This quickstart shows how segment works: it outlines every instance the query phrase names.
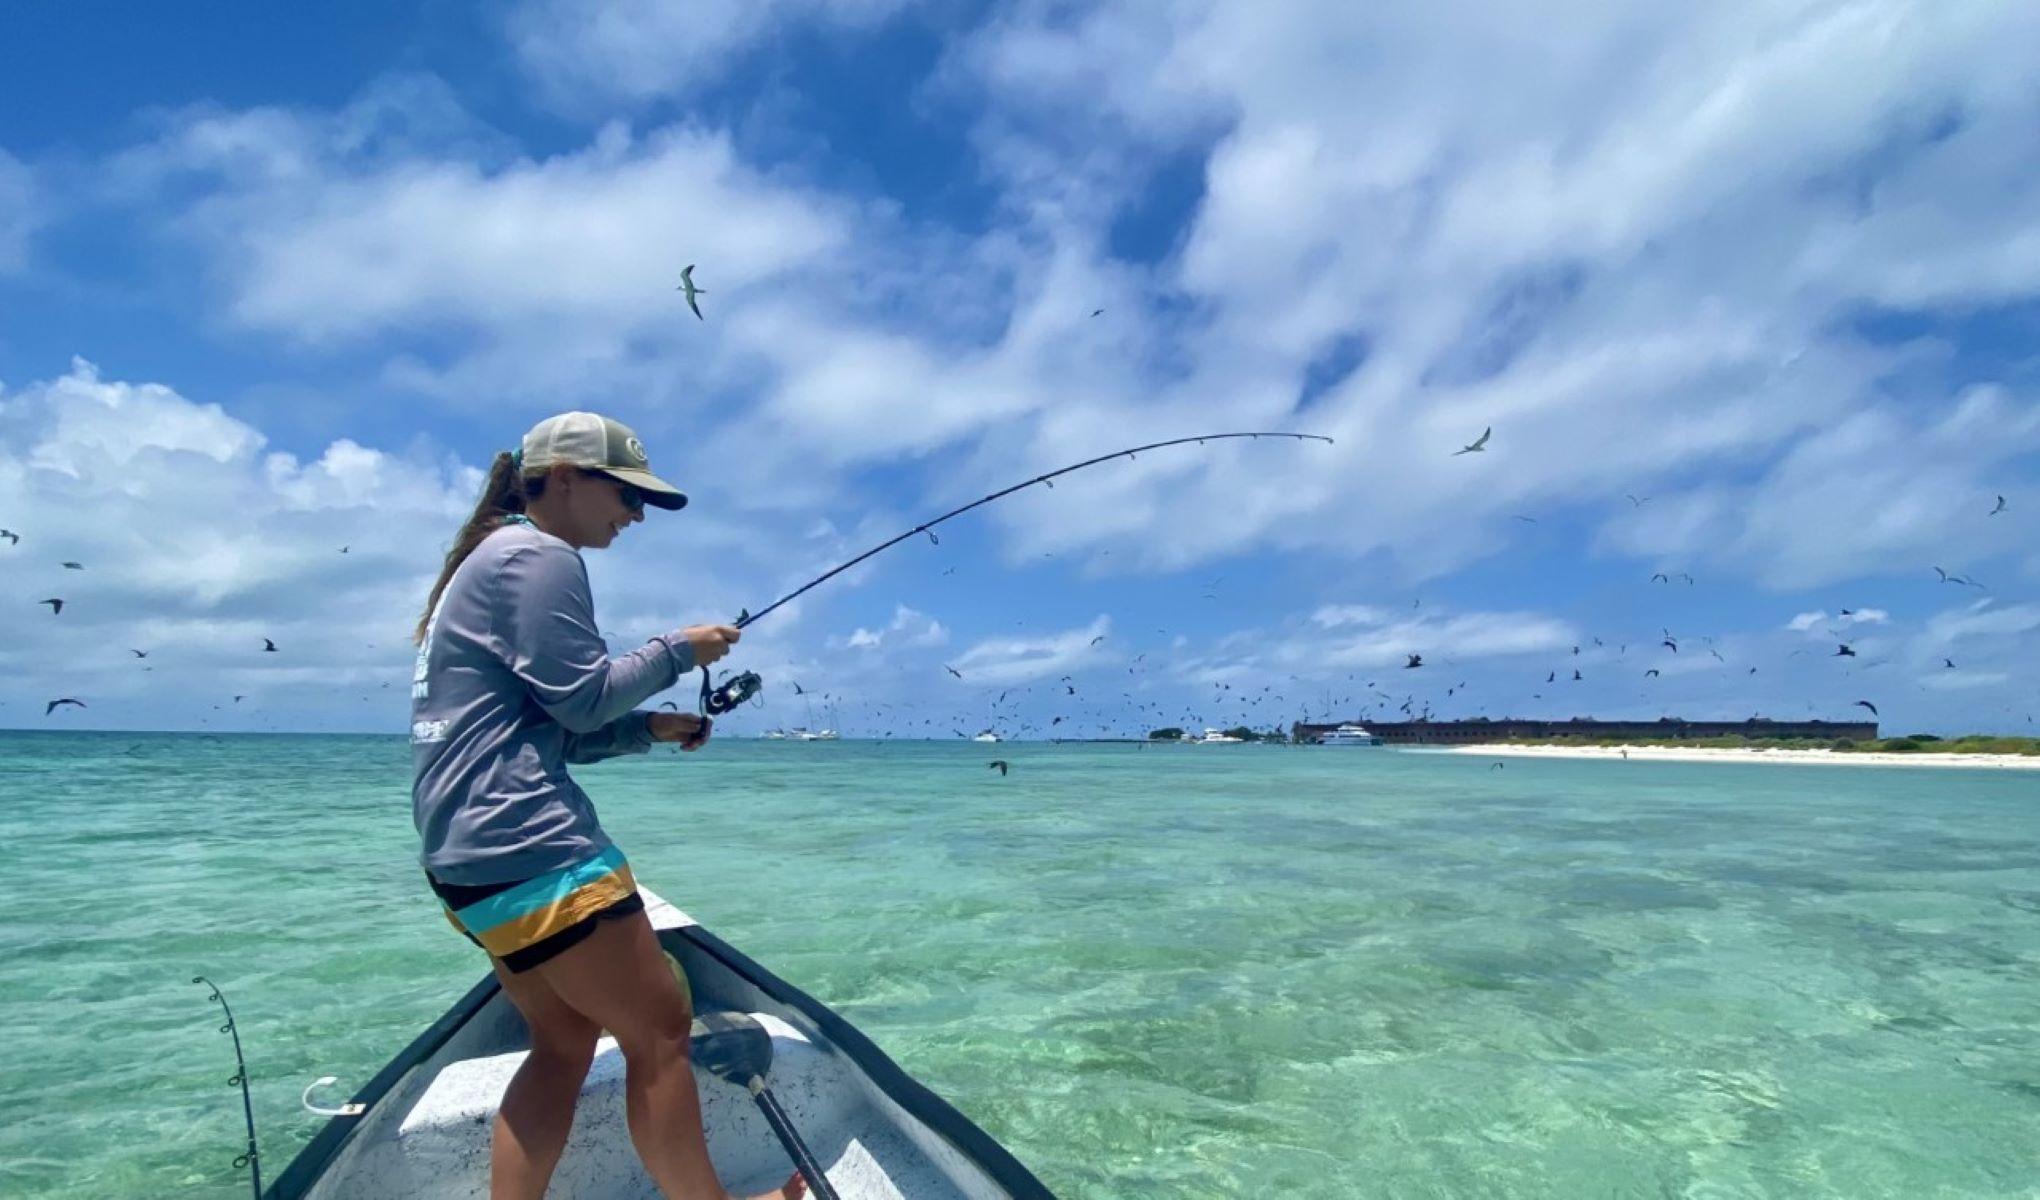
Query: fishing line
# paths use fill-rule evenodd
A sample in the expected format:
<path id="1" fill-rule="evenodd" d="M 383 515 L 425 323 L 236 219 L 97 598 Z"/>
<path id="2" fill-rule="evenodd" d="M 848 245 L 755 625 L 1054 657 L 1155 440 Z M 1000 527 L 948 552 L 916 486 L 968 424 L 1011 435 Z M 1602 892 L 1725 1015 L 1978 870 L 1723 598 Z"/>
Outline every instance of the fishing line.
<path id="1" fill-rule="evenodd" d="M 1040 483 L 1053 490 L 1052 479 L 1119 458 L 1133 460 L 1141 452 L 1194 443 L 1200 445 L 1217 440 L 1274 438 L 1333 443 L 1332 437 L 1302 433 L 1261 431 L 1219 433 L 1173 439 L 1138 446 L 1091 458 L 1029 479 L 984 496 L 912 528 L 835 567 L 781 597 L 754 614 L 745 609 L 732 623 L 740 630 L 820 584 L 915 535 L 926 534 L 934 545 L 941 544 L 932 530 L 936 526 L 969 511 Z M 703 718 L 728 712 L 757 695 L 762 688 L 762 678 L 755 672 L 743 672 L 712 688 L 708 671 L 702 667 L 700 699 Z"/>

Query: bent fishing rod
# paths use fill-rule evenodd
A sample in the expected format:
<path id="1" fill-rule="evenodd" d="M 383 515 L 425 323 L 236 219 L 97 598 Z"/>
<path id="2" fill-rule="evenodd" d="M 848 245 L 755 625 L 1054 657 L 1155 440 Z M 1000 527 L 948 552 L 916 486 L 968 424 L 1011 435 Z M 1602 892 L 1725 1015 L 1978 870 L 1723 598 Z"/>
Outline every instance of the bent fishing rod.
<path id="1" fill-rule="evenodd" d="M 754 613 L 745 610 L 731 623 L 740 630 L 815 587 L 890 548 L 917 535 L 926 534 L 933 544 L 941 544 L 933 532 L 934 527 L 972 510 L 1038 484 L 1054 489 L 1053 479 L 1116 459 L 1136 460 L 1138 453 L 1194 443 L 1200 445 L 1219 440 L 1272 438 L 1335 443 L 1331 437 L 1306 433 L 1257 431 L 1217 433 L 1166 440 L 1112 452 L 1036 476 L 984 496 L 916 526 L 827 571 Z M 702 667 L 700 700 L 703 720 L 728 712 L 757 695 L 762 688 L 762 678 L 755 672 L 743 672 L 712 688 L 707 667 Z"/>

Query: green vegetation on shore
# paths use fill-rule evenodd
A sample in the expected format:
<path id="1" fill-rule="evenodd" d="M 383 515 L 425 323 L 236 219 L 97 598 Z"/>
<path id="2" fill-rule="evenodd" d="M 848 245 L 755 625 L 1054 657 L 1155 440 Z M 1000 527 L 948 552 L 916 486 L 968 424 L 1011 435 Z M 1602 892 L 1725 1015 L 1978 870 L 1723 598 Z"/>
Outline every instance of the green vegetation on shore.
<path id="1" fill-rule="evenodd" d="M 1528 745 L 1750 749 L 1755 750 L 1827 750 L 1846 753 L 1991 754 L 2040 756 L 2040 738 L 1985 735 L 1965 735 L 1949 739 L 1927 734 L 1912 734 L 1898 737 L 1857 741 L 1850 739 L 1714 737 L 1700 738 L 1589 738 L 1570 736 L 1500 739 L 1497 744 Z"/>

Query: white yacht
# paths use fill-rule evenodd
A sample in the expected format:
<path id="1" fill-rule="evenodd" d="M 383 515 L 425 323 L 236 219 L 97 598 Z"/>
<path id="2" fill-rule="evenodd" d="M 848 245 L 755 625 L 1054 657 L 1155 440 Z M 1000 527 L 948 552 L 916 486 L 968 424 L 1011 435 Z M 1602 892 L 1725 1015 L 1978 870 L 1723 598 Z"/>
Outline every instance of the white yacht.
<path id="1" fill-rule="evenodd" d="M 1327 746 L 1353 746 L 1376 747 L 1384 744 L 1383 738 L 1373 734 L 1362 725 L 1347 723 L 1339 726 L 1333 731 L 1322 736 L 1319 740 L 1319 744 Z"/>
<path id="2" fill-rule="evenodd" d="M 990 728 L 975 734 L 971 740 L 981 743 L 999 743 L 1004 739 Z"/>
<path id="3" fill-rule="evenodd" d="M 1238 744 L 1244 740 L 1214 728 L 1206 728 L 1200 738 L 1192 739 L 1185 739 L 1201 744 Z"/>

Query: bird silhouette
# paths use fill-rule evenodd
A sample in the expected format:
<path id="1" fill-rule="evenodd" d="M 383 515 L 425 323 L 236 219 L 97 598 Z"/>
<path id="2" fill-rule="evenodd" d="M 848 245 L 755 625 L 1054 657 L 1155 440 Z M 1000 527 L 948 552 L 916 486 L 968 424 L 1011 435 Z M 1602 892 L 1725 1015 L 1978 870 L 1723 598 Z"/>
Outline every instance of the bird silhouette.
<path id="1" fill-rule="evenodd" d="M 60 614 L 65 603 L 64 599 L 56 598 L 52 598 L 39 601 L 37 603 L 50 605 L 54 615 Z"/>
<path id="2" fill-rule="evenodd" d="M 147 652 L 137 649 L 131 649 L 131 653 L 138 659 L 146 659 L 148 656 Z"/>
<path id="3" fill-rule="evenodd" d="M 960 680 L 964 678 L 961 673 L 951 666 L 944 664 L 944 669 Z"/>
<path id="4" fill-rule="evenodd" d="M 45 713 L 46 717 L 62 706 L 76 706 L 82 708 L 87 707 L 83 702 L 72 698 L 63 698 L 47 701 Z"/>
<path id="5" fill-rule="evenodd" d="M 1639 508 L 1650 500 L 1650 497 L 1638 497 L 1633 494 L 1629 494 L 1625 493 L 1625 497 L 1632 503 L 1633 507 Z"/>
<path id="6" fill-rule="evenodd" d="M 18 545 L 20 540 L 19 535 L 10 530 L 0 529 L 0 538 L 5 538 L 9 540 L 11 544 Z"/>
<path id="7" fill-rule="evenodd" d="M 264 638 L 264 652 L 278 652 L 278 648 L 272 639 Z"/>
<path id="8" fill-rule="evenodd" d="M 1845 644 L 1838 644 L 1838 648 L 1833 656 L 1838 657 L 1854 657 L 1858 655 L 1850 646 Z"/>
<path id="9" fill-rule="evenodd" d="M 1408 660 L 1405 665 L 1404 669 L 1413 669 L 1420 668 L 1423 664 L 1421 654 L 1408 654 Z"/>
<path id="10" fill-rule="evenodd" d="M 987 769 L 995 768 L 998 769 L 1002 777 L 1007 775 L 1009 767 L 1009 763 L 1005 760 L 993 760 L 987 763 Z"/>
<path id="11" fill-rule="evenodd" d="M 1646 678 L 1653 677 L 1659 677 L 1661 672 L 1657 669 L 1647 669 L 1644 674 Z"/>
<path id="12" fill-rule="evenodd" d="M 2002 512 L 2007 510 L 2007 503 L 2005 498 L 2002 494 L 1996 495 L 1996 506 L 1992 509 L 1988 515 L 1994 516 Z"/>
<path id="13" fill-rule="evenodd" d="M 73 561 L 67 561 L 60 564 L 64 569 L 75 570 L 84 570 L 83 564 Z"/>
<path id="14" fill-rule="evenodd" d="M 1483 452 L 1492 432 L 1491 427 L 1487 427 L 1478 439 L 1456 451 L 1451 456 L 1458 456 L 1464 454 L 1476 452 Z"/>
<path id="15" fill-rule="evenodd" d="M 705 320 L 698 306 L 696 297 L 701 294 L 705 294 L 705 289 L 700 289 L 695 286 L 691 277 L 696 264 L 689 264 L 681 274 L 682 284 L 674 290 L 684 290 L 686 302 L 698 319 Z"/>
<path id="16" fill-rule="evenodd" d="M 1091 639 L 1089 643 L 1090 646 L 1094 646 L 1105 639 L 1104 635 L 1100 635 Z"/>
<path id="17" fill-rule="evenodd" d="M 1873 715 L 1881 715 L 1875 705 L 1865 700 L 1859 700 L 1851 706 L 1864 707 L 1873 713 Z"/>

